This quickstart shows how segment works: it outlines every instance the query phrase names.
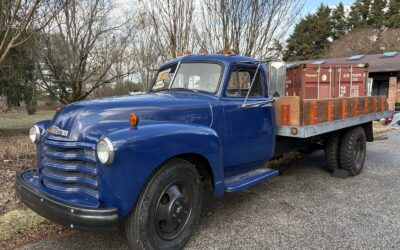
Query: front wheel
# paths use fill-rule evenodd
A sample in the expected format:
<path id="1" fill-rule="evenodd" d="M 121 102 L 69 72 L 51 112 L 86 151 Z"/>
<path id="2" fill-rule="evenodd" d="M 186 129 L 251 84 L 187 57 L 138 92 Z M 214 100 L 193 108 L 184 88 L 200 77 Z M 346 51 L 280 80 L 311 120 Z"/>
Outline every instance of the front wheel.
<path id="1" fill-rule="evenodd" d="M 182 159 L 174 159 L 165 163 L 146 185 L 138 201 L 135 209 L 130 216 L 126 225 L 126 230 L 127 236 L 130 246 L 134 249 L 179 249 L 183 248 L 194 231 L 198 223 L 200 217 L 202 202 L 202 188 L 199 175 L 194 165 L 187 161 Z"/>

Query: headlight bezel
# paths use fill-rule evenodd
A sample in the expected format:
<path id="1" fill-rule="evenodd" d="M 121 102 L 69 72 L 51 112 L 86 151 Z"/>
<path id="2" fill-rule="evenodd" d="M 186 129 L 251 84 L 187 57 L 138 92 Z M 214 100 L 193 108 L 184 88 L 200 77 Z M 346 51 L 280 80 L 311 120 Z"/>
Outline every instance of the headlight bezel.
<path id="1" fill-rule="evenodd" d="M 97 142 L 96 147 L 96 156 L 102 165 L 109 165 L 113 162 L 114 158 L 114 147 L 111 141 L 108 137 L 103 137 Z M 106 159 L 99 155 L 99 149 L 101 149 L 104 145 L 107 146 L 108 154 Z M 103 145 L 99 145 L 102 143 L 106 143 Z"/>
<path id="2" fill-rule="evenodd" d="M 40 128 L 36 125 L 33 125 L 29 131 L 29 136 L 28 136 L 31 142 L 37 144 L 39 143 L 41 136 Z M 35 137 L 33 140 L 32 136 L 36 136 Z"/>

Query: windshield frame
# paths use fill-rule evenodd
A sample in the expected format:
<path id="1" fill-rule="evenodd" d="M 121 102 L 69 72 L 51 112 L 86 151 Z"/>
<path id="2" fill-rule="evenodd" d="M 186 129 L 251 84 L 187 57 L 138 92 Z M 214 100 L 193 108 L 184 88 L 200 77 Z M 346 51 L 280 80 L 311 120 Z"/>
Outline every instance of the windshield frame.
<path id="1" fill-rule="evenodd" d="M 221 86 L 221 82 L 225 74 L 225 64 L 221 62 L 217 61 L 206 60 L 202 60 L 184 61 L 180 60 L 170 63 L 166 64 L 162 66 L 157 70 L 157 74 L 154 77 L 151 86 L 150 92 L 171 91 L 175 90 L 180 91 L 187 91 L 203 93 L 212 95 L 216 95 L 218 93 Z M 219 65 L 221 68 L 220 74 L 216 88 L 214 92 L 207 91 L 203 90 L 194 89 L 182 88 L 172 88 L 173 83 L 175 79 L 176 74 L 180 68 L 181 64 L 189 64 L 192 63 L 198 63 L 215 64 Z M 167 88 L 160 89 L 156 90 L 153 90 L 153 87 L 156 81 L 159 72 L 169 67 L 174 66 L 172 65 L 176 65 L 176 69 L 174 73 L 174 78 L 169 87 Z"/>

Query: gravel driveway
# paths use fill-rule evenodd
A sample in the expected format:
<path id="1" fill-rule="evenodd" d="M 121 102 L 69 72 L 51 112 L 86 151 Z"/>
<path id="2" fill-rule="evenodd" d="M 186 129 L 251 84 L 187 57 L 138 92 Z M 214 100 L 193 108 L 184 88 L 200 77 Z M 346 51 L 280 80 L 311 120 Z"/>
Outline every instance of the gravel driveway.
<path id="1" fill-rule="evenodd" d="M 226 194 L 221 199 L 210 199 L 197 231 L 187 246 L 187 249 L 215 249 L 306 248 L 330 248 L 377 249 L 400 249 L 400 131 L 391 131 L 382 135 L 388 135 L 389 139 L 376 141 L 367 145 L 367 158 L 363 172 L 357 177 L 345 179 L 332 178 L 323 168 L 325 163 L 323 152 L 317 152 L 293 162 L 283 170 L 284 174 L 242 192 Z M 23 247 L 27 249 L 127 249 L 127 242 L 123 233 L 83 233 L 75 232 L 69 235 L 55 237 Z"/>

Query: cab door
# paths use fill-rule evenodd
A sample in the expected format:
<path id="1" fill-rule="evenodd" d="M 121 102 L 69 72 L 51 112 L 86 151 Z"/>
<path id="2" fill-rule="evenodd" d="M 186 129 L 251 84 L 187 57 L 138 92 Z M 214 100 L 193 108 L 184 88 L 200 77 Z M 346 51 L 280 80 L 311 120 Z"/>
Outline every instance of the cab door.
<path id="1" fill-rule="evenodd" d="M 256 64 L 237 65 L 232 68 L 230 76 L 221 99 L 224 111 L 224 130 L 223 143 L 224 167 L 231 169 L 259 163 L 272 157 L 275 144 L 275 137 L 274 114 L 272 102 L 268 103 L 267 89 L 264 65 L 261 65 L 258 70 Z M 255 76 L 254 82 L 246 102 L 249 106 L 243 107 L 244 103 L 252 81 Z M 264 103 L 264 105 L 252 105 L 250 104 Z"/>

